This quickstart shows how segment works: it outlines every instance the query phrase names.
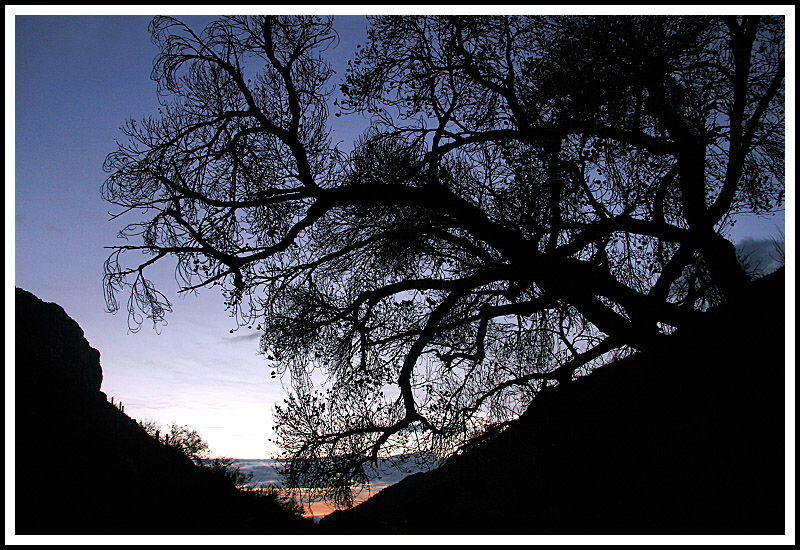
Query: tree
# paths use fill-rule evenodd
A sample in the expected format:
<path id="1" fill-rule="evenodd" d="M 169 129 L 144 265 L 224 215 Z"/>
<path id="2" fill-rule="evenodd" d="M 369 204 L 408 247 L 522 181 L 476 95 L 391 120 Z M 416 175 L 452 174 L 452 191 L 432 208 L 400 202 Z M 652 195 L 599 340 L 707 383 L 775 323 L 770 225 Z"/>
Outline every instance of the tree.
<path id="1" fill-rule="evenodd" d="M 562 384 L 630 351 L 657 348 L 674 329 L 698 326 L 707 307 L 735 296 L 748 280 L 725 233 L 740 212 L 770 213 L 780 206 L 784 195 L 784 30 L 782 17 L 631 17 L 392 16 L 371 18 L 368 43 L 355 57 L 337 90 L 325 53 L 338 40 L 330 18 L 282 17 L 224 17 L 197 34 L 174 18 L 155 17 L 150 31 L 160 50 L 152 74 L 165 101 L 158 117 L 128 122 L 123 130 L 128 140 L 106 159 L 104 197 L 123 211 L 146 212 L 145 220 L 127 225 L 120 235 L 139 242 L 115 247 L 105 266 L 108 307 L 117 311 L 116 294 L 126 292 L 131 326 L 138 328 L 145 317 L 158 324 L 171 309 L 170 301 L 145 276 L 145 269 L 168 256 L 176 259 L 180 293 L 218 286 L 238 323 L 262 330 L 261 349 L 278 375 L 289 379 L 289 396 L 274 412 L 288 486 L 324 488 L 327 495 L 347 504 L 354 483 L 364 482 L 380 456 L 427 450 L 418 456 L 449 456 L 477 434 L 498 431 L 515 419 L 547 384 Z M 331 142 L 329 123 L 352 113 L 369 114 L 370 125 L 347 153 Z M 123 254 L 137 251 L 150 257 L 126 267 Z"/>
<path id="2" fill-rule="evenodd" d="M 210 453 L 208 444 L 200 435 L 196 430 L 192 430 L 185 426 L 179 425 L 175 422 L 171 422 L 166 431 L 157 421 L 150 419 L 139 421 L 139 425 L 149 434 L 157 439 L 161 440 L 163 433 L 163 441 L 167 444 L 177 449 L 189 458 L 199 466 L 204 466 L 204 460 L 209 458 Z M 233 462 L 229 459 L 223 459 L 219 462 L 220 459 L 214 459 L 218 469 L 230 466 Z M 234 475 L 234 479 L 239 479 Z"/>

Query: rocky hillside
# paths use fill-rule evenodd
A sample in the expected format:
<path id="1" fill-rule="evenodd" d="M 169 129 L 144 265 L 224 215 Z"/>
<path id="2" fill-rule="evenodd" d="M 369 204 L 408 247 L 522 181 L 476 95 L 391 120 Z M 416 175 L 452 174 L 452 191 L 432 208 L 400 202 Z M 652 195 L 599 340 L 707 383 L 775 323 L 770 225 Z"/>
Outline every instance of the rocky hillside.
<path id="1" fill-rule="evenodd" d="M 137 423 L 107 401 L 101 389 L 102 375 L 99 352 L 88 344 L 80 327 L 56 304 L 46 303 L 18 287 L 15 294 L 16 376 L 15 475 L 16 489 L 15 502 L 16 534 L 170 534 L 306 533 L 311 527 L 310 522 L 283 509 L 271 501 L 242 494 L 221 478 L 195 466 L 186 456 L 150 437 Z"/>
<path id="2" fill-rule="evenodd" d="M 437 470 L 411 476 L 352 509 L 331 514 L 319 524 L 325 533 L 343 534 L 782 534 L 784 530 L 784 389 L 784 269 L 754 283 L 745 297 L 708 314 L 702 329 L 671 335 L 669 345 L 655 354 L 638 354 L 596 370 L 592 375 L 543 393 L 516 423 L 500 435 L 455 458 Z"/>

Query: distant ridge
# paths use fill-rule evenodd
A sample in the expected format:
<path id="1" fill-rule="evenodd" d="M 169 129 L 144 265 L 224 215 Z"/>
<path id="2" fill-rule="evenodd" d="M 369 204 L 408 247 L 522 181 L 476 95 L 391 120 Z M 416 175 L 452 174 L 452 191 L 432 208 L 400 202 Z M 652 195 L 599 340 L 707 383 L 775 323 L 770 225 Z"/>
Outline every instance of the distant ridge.
<path id="1" fill-rule="evenodd" d="M 658 354 L 638 354 L 598 369 L 588 376 L 540 395 L 518 421 L 504 432 L 431 472 L 412 475 L 350 510 L 334 512 L 319 523 L 326 534 L 784 534 L 785 411 L 784 302 L 785 268 L 754 282 L 742 297 L 706 315 L 706 325 L 693 332 L 679 332 L 669 338 L 670 344 Z"/>
<path id="2" fill-rule="evenodd" d="M 362 501 L 370 493 L 374 494 L 400 481 L 409 475 L 430 469 L 427 464 L 423 466 L 419 466 L 409 461 L 404 461 L 402 469 L 394 467 L 390 461 L 384 458 L 379 460 L 379 466 L 377 474 L 371 476 L 369 492 L 365 491 L 358 496 Z M 275 466 L 280 462 L 276 459 L 233 459 L 243 473 L 253 474 L 252 485 L 258 487 L 269 487 L 282 481 Z"/>

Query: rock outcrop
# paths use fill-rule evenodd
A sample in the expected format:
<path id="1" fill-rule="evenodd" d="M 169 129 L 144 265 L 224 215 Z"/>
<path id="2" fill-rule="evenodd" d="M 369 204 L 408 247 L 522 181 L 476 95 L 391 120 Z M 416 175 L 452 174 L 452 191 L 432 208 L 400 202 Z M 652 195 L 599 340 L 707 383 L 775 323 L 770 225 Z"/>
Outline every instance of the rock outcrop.
<path id="1" fill-rule="evenodd" d="M 44 302 L 25 290 L 17 288 L 15 294 L 15 310 L 16 348 L 24 353 L 28 369 L 16 370 L 16 386 L 20 391 L 48 393 L 55 391 L 60 394 L 99 392 L 102 381 L 102 372 L 100 364 L 100 353 L 89 345 L 80 326 L 57 304 Z"/>
<path id="2" fill-rule="evenodd" d="M 335 512 L 320 521 L 324 533 L 341 534 L 784 534 L 785 450 L 784 275 L 782 270 L 754 283 L 748 294 L 708 314 L 704 329 L 673 334 L 668 345 L 658 353 L 637 354 L 601 368 L 586 377 L 542 393 L 516 423 L 501 434 L 428 473 L 414 474 L 350 510 Z"/>
<path id="3" fill-rule="evenodd" d="M 77 323 L 58 305 L 44 302 L 22 289 L 16 289 L 15 347 L 15 534 L 251 534 L 304 533 L 312 528 L 310 522 L 283 509 L 267 499 L 256 499 L 235 489 L 229 482 L 194 464 L 179 451 L 150 437 L 136 422 L 106 400 L 106 395 L 100 391 L 102 376 L 98 351 L 90 347 Z"/>

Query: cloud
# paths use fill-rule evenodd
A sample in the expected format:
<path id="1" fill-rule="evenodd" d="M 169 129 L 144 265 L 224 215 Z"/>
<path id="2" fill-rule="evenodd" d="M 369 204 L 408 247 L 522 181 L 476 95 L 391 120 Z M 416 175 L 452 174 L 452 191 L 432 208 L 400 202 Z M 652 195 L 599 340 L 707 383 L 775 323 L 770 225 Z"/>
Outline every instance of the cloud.
<path id="1" fill-rule="evenodd" d="M 225 344 L 235 344 L 241 342 L 257 340 L 261 337 L 261 333 L 257 332 L 252 333 L 234 336 L 228 337 L 223 337 L 220 341 L 220 343 Z"/>

